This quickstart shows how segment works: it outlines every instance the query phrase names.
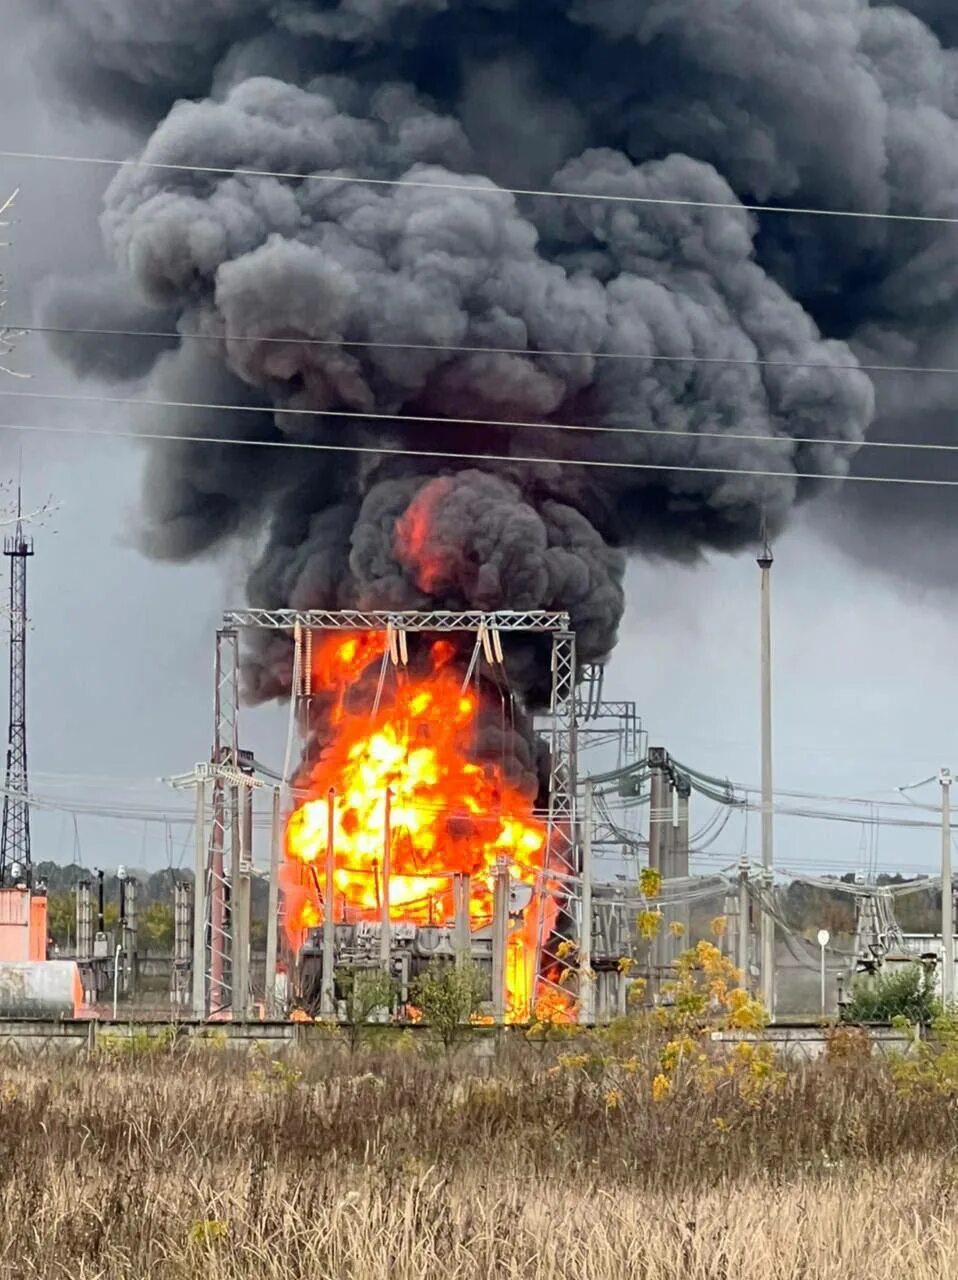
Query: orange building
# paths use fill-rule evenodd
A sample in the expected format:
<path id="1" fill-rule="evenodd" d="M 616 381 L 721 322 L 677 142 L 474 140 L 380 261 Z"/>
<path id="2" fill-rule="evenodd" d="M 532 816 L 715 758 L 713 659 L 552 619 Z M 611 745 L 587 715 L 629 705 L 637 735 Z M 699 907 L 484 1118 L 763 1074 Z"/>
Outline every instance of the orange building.
<path id="1" fill-rule="evenodd" d="M 0 962 L 28 962 L 45 961 L 47 957 L 47 899 L 45 895 L 32 895 L 29 889 L 18 887 L 0 890 Z"/>

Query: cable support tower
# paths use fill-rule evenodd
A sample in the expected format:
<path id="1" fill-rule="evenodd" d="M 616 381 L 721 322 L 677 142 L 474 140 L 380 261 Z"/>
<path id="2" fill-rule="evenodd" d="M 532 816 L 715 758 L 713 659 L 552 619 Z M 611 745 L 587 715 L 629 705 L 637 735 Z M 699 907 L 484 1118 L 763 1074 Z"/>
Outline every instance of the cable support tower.
<path id="1" fill-rule="evenodd" d="M 22 882 L 31 884 L 32 871 L 26 716 L 27 565 L 34 552 L 33 538 L 24 536 L 21 491 L 18 485 L 16 525 L 14 535 L 4 538 L 4 555 L 10 562 L 9 614 L 10 620 L 8 743 L 7 747 L 2 826 L 0 838 L 0 886 Z"/>

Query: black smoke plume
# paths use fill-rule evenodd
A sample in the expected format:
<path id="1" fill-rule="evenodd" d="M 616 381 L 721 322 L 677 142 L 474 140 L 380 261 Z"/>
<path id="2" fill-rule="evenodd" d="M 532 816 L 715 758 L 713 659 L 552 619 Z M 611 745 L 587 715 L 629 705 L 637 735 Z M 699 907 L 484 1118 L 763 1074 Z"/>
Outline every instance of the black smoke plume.
<path id="1" fill-rule="evenodd" d="M 260 539 L 248 591 L 257 604 L 568 608 L 586 659 L 603 659 L 616 641 L 626 553 L 692 558 L 708 547 L 731 551 L 781 527 L 793 508 L 821 488 L 810 476 L 874 470 L 871 449 L 855 455 L 874 421 L 875 387 L 855 363 L 957 363 L 958 230 L 946 224 L 747 213 L 739 204 L 953 216 L 958 207 L 958 20 L 946 0 L 911 0 L 904 6 L 840 0 L 422 0 L 127 0 L 41 0 L 60 86 L 88 109 L 144 121 L 143 158 L 163 164 L 296 175 L 268 178 L 172 169 L 125 169 L 110 185 L 102 218 L 106 244 L 136 303 L 172 315 L 187 340 L 158 354 L 147 381 L 153 396 L 248 404 L 255 413 L 183 415 L 183 428 L 243 437 L 251 447 L 223 452 L 185 442 L 150 458 L 144 490 L 144 541 L 152 555 L 185 560 L 235 536 Z M 942 383 L 878 384 L 879 430 L 890 436 L 941 430 Z M 283 690 L 282 657 L 266 649 L 252 670 L 261 697 Z M 501 188 L 700 202 L 698 206 L 510 195 Z M 412 510 L 430 519 L 428 563 L 400 536 Z M 260 450 L 260 440 L 362 446 L 364 453 Z M 446 461 L 374 451 L 378 448 L 464 453 L 470 458 Z M 89 348 L 73 352 L 78 365 L 111 372 Z M 335 176 L 406 181 L 401 187 L 334 180 Z M 338 410 L 355 417 L 307 416 L 293 410 Z M 465 425 L 461 417 L 528 426 Z"/>

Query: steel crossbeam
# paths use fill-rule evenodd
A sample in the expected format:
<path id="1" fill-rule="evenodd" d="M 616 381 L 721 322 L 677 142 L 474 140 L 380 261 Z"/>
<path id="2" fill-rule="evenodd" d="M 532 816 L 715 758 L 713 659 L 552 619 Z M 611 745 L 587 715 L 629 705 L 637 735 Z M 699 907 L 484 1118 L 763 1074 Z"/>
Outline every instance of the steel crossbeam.
<path id="1" fill-rule="evenodd" d="M 217 769 L 213 776 L 212 819 L 208 849 L 206 899 L 208 913 L 206 930 L 207 968 L 207 1008 L 210 1015 L 226 1012 L 232 1005 L 232 922 L 231 917 L 232 881 L 239 854 L 239 811 L 237 787 Z M 213 764 L 229 770 L 238 770 L 239 647 L 237 629 L 225 627 L 217 631 L 215 664 Z"/>
<path id="2" fill-rule="evenodd" d="M 438 611 L 280 610 L 246 609 L 228 611 L 223 618 L 224 628 L 252 628 L 282 630 L 292 630 L 296 627 L 319 630 L 397 630 L 411 632 L 451 632 L 489 630 L 541 633 L 568 631 L 570 625 L 568 614 L 561 612 L 528 611 L 464 612 Z"/>

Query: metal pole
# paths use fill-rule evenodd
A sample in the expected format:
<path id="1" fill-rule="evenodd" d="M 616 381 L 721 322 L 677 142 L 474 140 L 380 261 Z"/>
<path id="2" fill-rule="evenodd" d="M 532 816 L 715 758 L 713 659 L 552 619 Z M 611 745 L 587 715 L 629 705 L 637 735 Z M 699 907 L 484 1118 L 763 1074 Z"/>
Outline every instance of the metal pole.
<path id="1" fill-rule="evenodd" d="M 774 862 L 771 679 L 771 618 L 770 573 L 773 562 L 771 548 L 766 543 L 757 561 L 761 571 L 761 764 L 762 816 L 761 833 L 763 876 L 763 887 L 767 895 L 772 891 Z M 774 921 L 767 907 L 763 904 L 760 927 L 761 932 L 760 963 L 762 1000 L 770 1014 L 774 1013 L 775 987 Z"/>
<path id="2" fill-rule="evenodd" d="M 471 877 L 463 873 L 455 873 L 453 878 L 455 963 L 458 968 L 465 968 L 471 959 L 471 937 L 469 907 L 471 892 Z"/>
<path id="3" fill-rule="evenodd" d="M 505 1022 L 506 997 L 509 902 L 509 874 L 507 861 L 501 857 L 496 861 L 494 872 L 492 950 L 492 989 L 493 1015 L 496 1025 L 501 1025 Z"/>
<path id="4" fill-rule="evenodd" d="M 665 860 L 667 856 L 668 835 L 667 824 L 671 824 L 671 810 L 667 808 L 667 801 L 671 798 L 667 778 L 668 756 L 666 749 L 650 747 L 648 751 L 650 774 L 649 867 L 659 872 L 664 880 L 666 873 Z M 650 945 L 650 993 L 661 983 L 665 949 L 661 927 Z"/>
<path id="5" fill-rule="evenodd" d="M 132 998 L 136 992 L 138 969 L 138 881 L 131 876 L 126 883 L 126 926 L 123 947 L 126 959 L 126 995 Z"/>
<path id="6" fill-rule="evenodd" d="M 113 1021 L 117 1021 L 118 1011 L 118 994 L 121 947 L 118 945 L 115 949 L 114 958 L 113 991 Z"/>
<path id="7" fill-rule="evenodd" d="M 664 839 L 665 799 L 665 777 L 664 762 L 668 758 L 663 748 L 650 748 L 648 754 L 651 768 L 650 787 L 649 858 L 649 867 L 662 872 L 662 858 Z"/>
<path id="8" fill-rule="evenodd" d="M 196 786 L 195 849 L 193 903 L 192 994 L 192 1012 L 195 1019 L 202 1021 L 206 1016 L 206 846 L 205 819 L 206 793 L 205 782 L 197 779 Z"/>
<path id="9" fill-rule="evenodd" d="M 265 993 L 268 1017 L 275 1018 L 279 1016 L 277 993 L 278 918 L 279 906 L 279 880 L 281 833 L 281 792 L 278 786 L 273 788 L 270 851 L 270 870 L 268 890 L 268 906 L 266 952 Z"/>
<path id="10" fill-rule="evenodd" d="M 689 779 L 681 774 L 676 780 L 676 821 L 672 851 L 672 871 L 676 879 L 688 880 L 690 872 L 690 803 L 691 787 Z M 673 962 L 677 953 L 685 950 L 689 945 L 688 937 L 691 923 L 690 905 L 687 899 L 678 904 L 674 911 L 674 918 L 680 927 L 680 933 L 674 944 L 672 957 Z M 689 893 L 686 885 L 681 891 L 683 895 Z"/>
<path id="11" fill-rule="evenodd" d="M 321 993 L 321 1017 L 332 1019 L 335 1015 L 335 980 L 334 976 L 335 956 L 334 878 L 335 862 L 335 789 L 330 787 L 327 797 L 328 818 L 327 841 L 325 857 L 325 877 L 323 915 Z"/>
<path id="12" fill-rule="evenodd" d="M 821 990 L 821 1011 L 823 1020 L 826 1015 L 826 944 L 820 944 L 820 968 Z"/>
<path id="13" fill-rule="evenodd" d="M 104 873 L 101 869 L 97 871 L 98 895 L 98 932 L 102 934 L 105 932 L 105 912 L 104 889 Z"/>
<path id="14" fill-rule="evenodd" d="M 389 975 L 391 968 L 390 894 L 391 858 L 391 816 L 392 794 L 391 789 L 387 787 L 385 795 L 385 812 L 381 894 L 380 965 L 385 973 Z"/>
<path id="15" fill-rule="evenodd" d="M 584 785 L 584 797 L 581 824 L 581 914 L 579 936 L 579 966 L 578 975 L 579 997 L 579 1023 L 588 1026 L 595 1022 L 595 995 L 594 974 L 592 968 L 592 940 L 593 918 L 592 898 L 593 856 L 592 842 L 594 813 L 594 785 L 591 779 L 586 779 Z"/>
<path id="16" fill-rule="evenodd" d="M 738 921 L 737 944 L 738 954 L 735 966 L 741 971 L 743 985 L 750 986 L 749 959 L 750 921 L 748 885 L 749 875 L 749 865 L 747 860 L 743 858 L 739 865 L 738 888 Z"/>
<path id="17" fill-rule="evenodd" d="M 955 949 L 953 905 L 951 830 L 950 789 L 952 778 L 949 770 L 943 768 L 938 775 L 942 790 L 941 886 L 942 895 L 941 922 L 943 949 L 942 1001 L 947 1009 L 953 1005 L 955 997 Z"/>

